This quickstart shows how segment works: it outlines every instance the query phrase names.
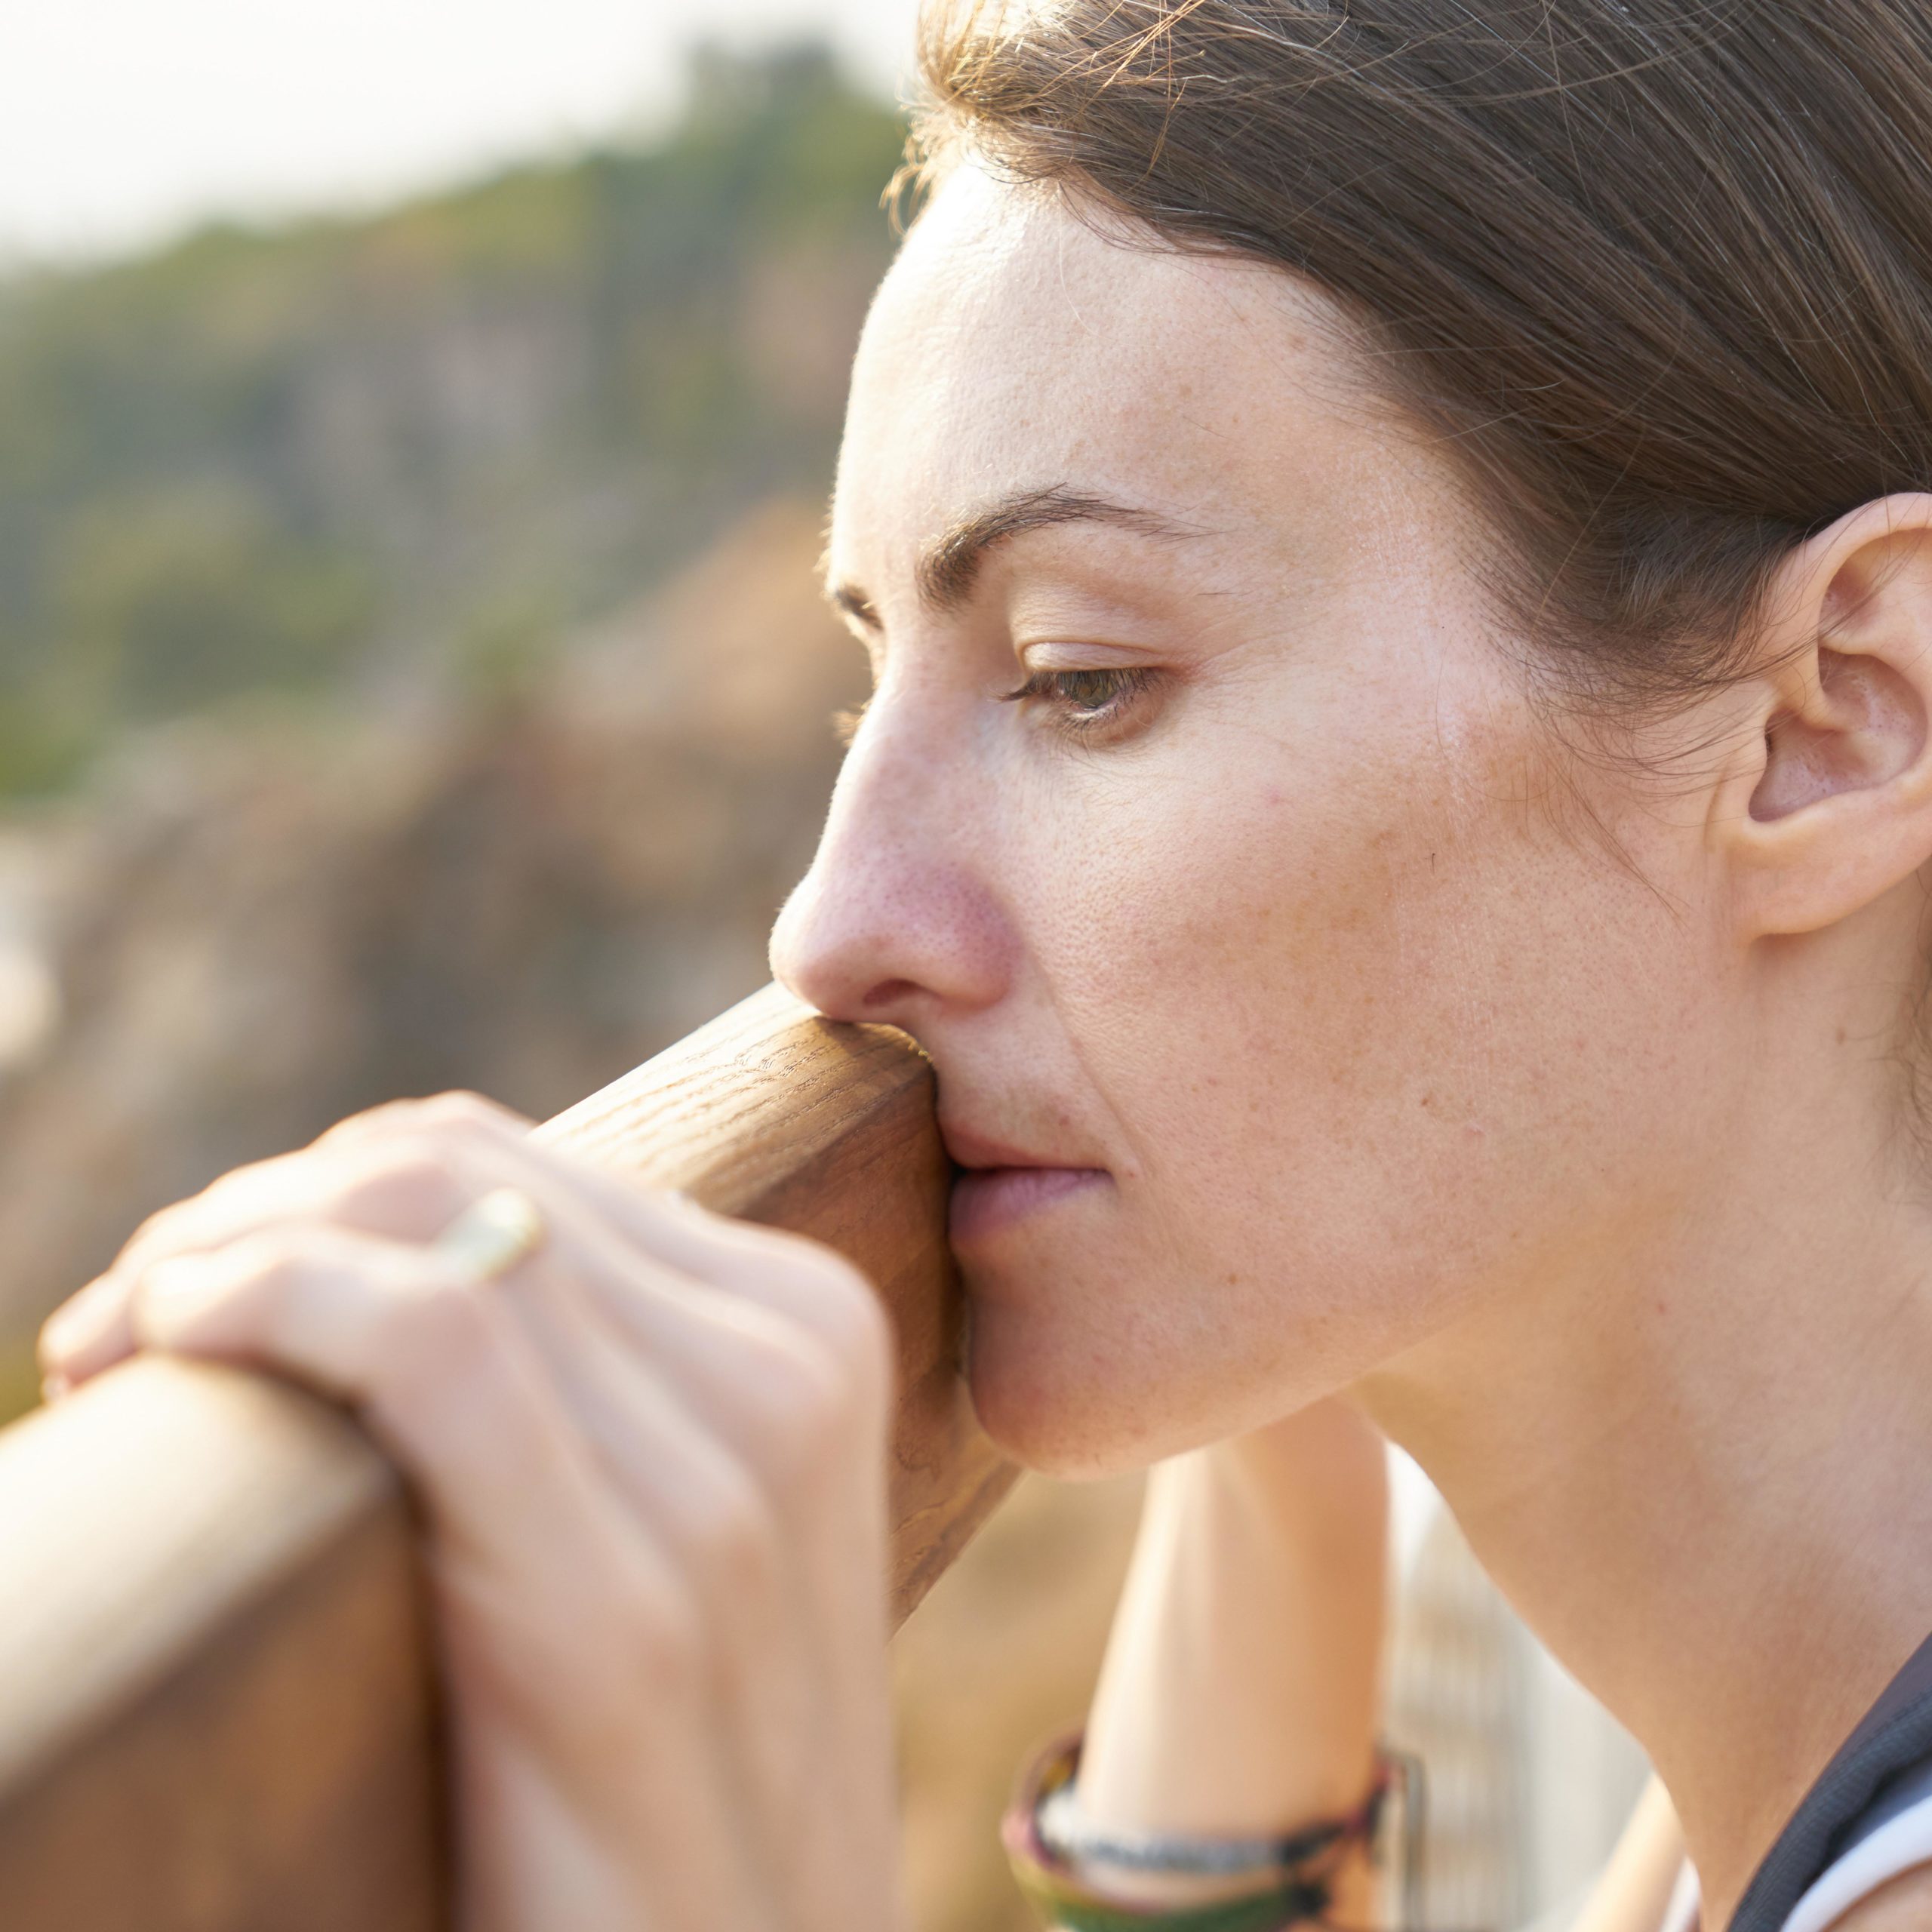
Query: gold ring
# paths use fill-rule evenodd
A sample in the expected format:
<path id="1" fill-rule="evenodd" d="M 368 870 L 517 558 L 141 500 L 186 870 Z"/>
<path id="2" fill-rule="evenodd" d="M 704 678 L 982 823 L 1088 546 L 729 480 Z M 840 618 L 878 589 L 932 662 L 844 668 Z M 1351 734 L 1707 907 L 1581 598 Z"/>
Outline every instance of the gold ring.
<path id="1" fill-rule="evenodd" d="M 540 1247 L 548 1233 L 545 1219 L 536 1201 L 522 1189 L 505 1186 L 481 1195 L 455 1217 L 432 1243 L 435 1252 L 472 1282 L 480 1283 L 502 1277 Z"/>

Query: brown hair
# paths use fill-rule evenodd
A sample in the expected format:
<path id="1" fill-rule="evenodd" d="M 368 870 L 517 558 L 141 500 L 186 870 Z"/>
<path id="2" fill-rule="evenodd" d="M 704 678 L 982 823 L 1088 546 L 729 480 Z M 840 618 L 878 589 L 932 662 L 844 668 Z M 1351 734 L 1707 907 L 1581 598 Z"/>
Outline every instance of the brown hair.
<path id="1" fill-rule="evenodd" d="M 926 95 L 915 140 L 928 169 L 968 149 L 1012 178 L 1068 188 L 1076 205 L 1129 215 L 1168 246 L 1254 257 L 1305 275 L 1362 318 L 1386 392 L 1447 438 L 1509 544 L 1512 605 L 1568 687 L 1617 707 L 1689 694 L 1732 675 L 1769 571 L 1789 546 L 1866 500 L 1932 481 L 1932 7 L 1911 0 L 1038 0 L 1017 13 L 998 5 L 928 11 L 921 38 Z"/>

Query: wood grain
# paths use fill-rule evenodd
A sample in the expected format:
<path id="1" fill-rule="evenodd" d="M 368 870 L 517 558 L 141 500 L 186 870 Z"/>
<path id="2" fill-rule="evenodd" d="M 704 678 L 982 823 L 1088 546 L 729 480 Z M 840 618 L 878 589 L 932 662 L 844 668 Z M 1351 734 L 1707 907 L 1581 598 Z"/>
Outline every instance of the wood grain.
<path id="1" fill-rule="evenodd" d="M 429 1932 L 448 1921 L 431 1634 L 422 1602 L 408 1503 L 390 1469 L 344 1417 L 285 1386 L 223 1370 L 152 1358 L 129 1364 L 0 1435 L 0 1926 L 24 1932 Z M 958 1295 L 943 1236 L 947 1170 L 932 1118 L 931 1069 L 890 1029 L 829 1026 L 773 987 L 538 1131 L 543 1137 L 652 1186 L 680 1188 L 717 1210 L 814 1235 L 866 1267 L 892 1309 L 900 1340 L 900 1414 L 893 1447 L 894 1598 L 903 1617 L 1004 1493 L 1014 1474 L 975 1428 L 957 1370 Z"/>

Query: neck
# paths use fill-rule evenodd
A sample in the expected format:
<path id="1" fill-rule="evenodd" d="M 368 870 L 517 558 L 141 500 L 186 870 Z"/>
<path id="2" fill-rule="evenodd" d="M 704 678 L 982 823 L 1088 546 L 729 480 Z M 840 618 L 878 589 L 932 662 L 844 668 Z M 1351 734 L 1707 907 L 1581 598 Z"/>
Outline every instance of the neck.
<path id="1" fill-rule="evenodd" d="M 1674 1798 L 1704 1893 L 1706 1925 L 1724 1926 L 1756 1866 L 1820 1770 L 1932 1626 L 1932 1487 L 1922 1475 L 1932 1442 L 1932 1212 L 1878 1180 L 1885 1170 L 1871 1149 L 1830 1172 L 1820 1146 L 1850 1148 L 1810 1119 L 1789 1148 L 1729 1146 L 1693 1208 L 1646 1217 L 1644 1235 L 1561 1272 L 1552 1269 L 1363 1385 L 1364 1403 L 1436 1481 L 1491 1575 L 1560 1658 L 1640 1740 Z"/>

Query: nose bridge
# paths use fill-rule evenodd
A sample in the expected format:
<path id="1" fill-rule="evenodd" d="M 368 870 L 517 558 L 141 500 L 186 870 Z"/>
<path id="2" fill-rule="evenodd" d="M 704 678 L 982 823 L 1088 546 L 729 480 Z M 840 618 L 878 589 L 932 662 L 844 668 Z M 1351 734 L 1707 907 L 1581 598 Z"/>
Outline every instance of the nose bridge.
<path id="1" fill-rule="evenodd" d="M 789 900 L 772 936 L 774 974 L 795 991 L 835 1017 L 903 1019 L 908 1001 L 983 1003 L 998 996 L 1011 946 L 986 864 L 990 851 L 974 808 L 974 786 L 953 747 L 906 717 L 884 715 L 876 698 L 840 775 L 812 867 Z"/>

